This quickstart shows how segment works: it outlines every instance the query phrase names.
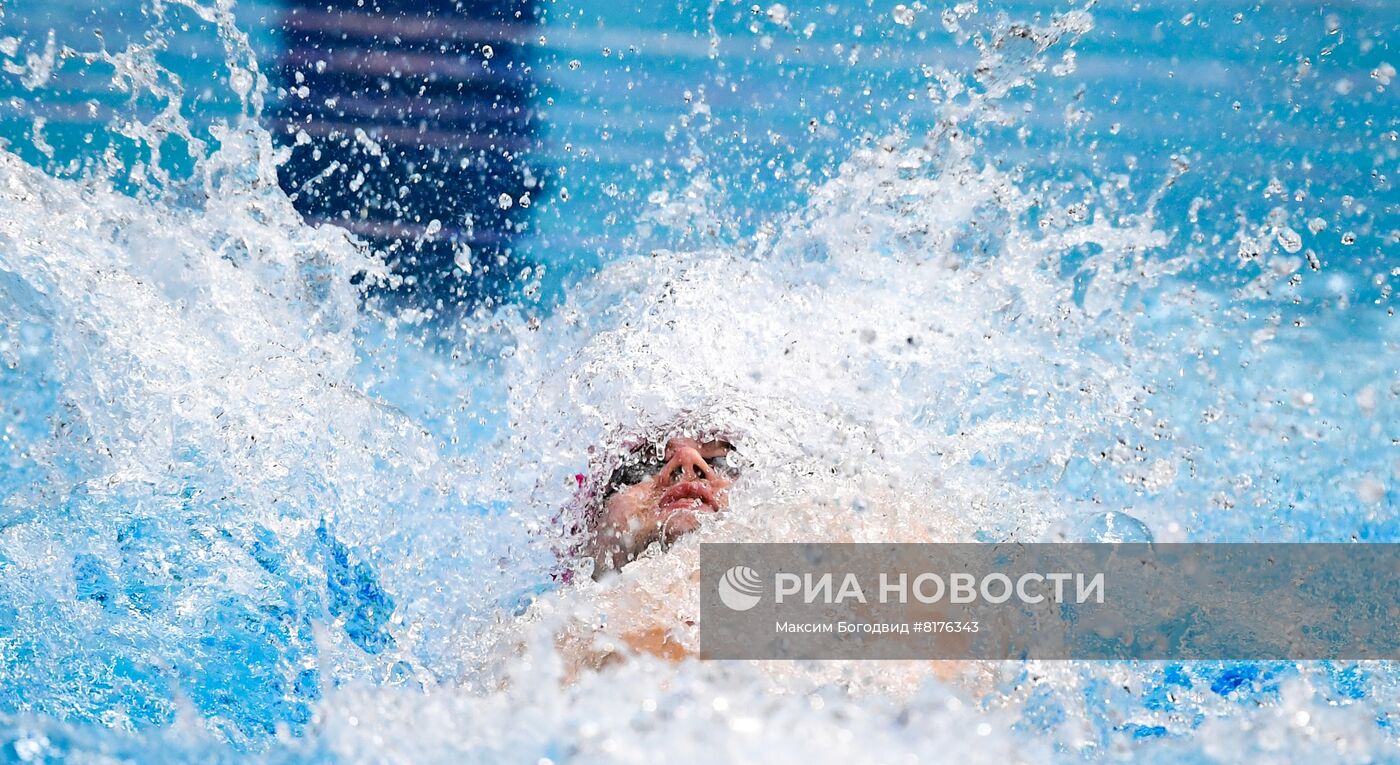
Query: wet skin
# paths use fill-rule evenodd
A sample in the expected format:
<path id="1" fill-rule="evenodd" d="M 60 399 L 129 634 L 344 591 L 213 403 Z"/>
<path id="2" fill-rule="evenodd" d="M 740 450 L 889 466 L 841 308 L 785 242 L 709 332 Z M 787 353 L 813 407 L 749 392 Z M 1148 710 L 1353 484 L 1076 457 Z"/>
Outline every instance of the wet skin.
<path id="1" fill-rule="evenodd" d="M 726 441 L 702 441 L 686 438 L 674 438 L 667 442 L 662 459 L 649 465 L 634 466 L 626 475 L 629 480 L 606 499 L 599 515 L 591 544 L 591 554 L 595 562 L 594 579 L 608 571 L 619 569 L 656 541 L 667 547 L 680 537 L 697 529 L 705 516 L 723 511 L 728 505 L 728 491 L 735 481 L 724 463 L 732 448 Z"/>

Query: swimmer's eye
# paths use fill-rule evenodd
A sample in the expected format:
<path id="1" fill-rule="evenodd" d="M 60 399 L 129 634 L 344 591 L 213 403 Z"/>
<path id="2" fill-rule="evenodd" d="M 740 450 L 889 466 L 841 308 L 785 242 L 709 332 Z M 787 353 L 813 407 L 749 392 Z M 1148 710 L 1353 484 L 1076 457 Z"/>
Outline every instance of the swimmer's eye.
<path id="1" fill-rule="evenodd" d="M 664 463 L 655 461 L 638 461 L 622 465 L 615 471 L 609 484 L 609 492 L 615 491 L 642 483 L 650 479 L 664 467 Z"/>

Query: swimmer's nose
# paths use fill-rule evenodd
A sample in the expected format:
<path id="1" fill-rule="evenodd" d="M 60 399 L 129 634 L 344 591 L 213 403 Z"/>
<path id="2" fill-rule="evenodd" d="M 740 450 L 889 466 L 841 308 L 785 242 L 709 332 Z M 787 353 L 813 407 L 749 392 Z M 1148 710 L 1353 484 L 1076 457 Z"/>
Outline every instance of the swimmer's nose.
<path id="1" fill-rule="evenodd" d="M 673 446 L 671 459 L 663 469 L 663 477 L 667 483 L 705 479 L 710 478 L 712 473 L 711 469 L 696 448 L 686 445 L 681 446 Z"/>

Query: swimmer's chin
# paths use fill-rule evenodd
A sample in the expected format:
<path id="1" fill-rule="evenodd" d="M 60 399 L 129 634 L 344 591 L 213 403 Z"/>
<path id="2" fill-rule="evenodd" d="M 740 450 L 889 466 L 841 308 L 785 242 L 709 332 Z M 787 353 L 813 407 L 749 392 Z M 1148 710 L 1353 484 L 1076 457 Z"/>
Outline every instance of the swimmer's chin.
<path id="1" fill-rule="evenodd" d="M 670 508 L 662 507 L 663 519 L 662 526 L 668 544 L 682 536 L 698 530 L 702 524 L 703 518 L 717 514 L 719 510 L 713 505 L 706 503 L 690 503 L 679 503 L 675 506 Z"/>

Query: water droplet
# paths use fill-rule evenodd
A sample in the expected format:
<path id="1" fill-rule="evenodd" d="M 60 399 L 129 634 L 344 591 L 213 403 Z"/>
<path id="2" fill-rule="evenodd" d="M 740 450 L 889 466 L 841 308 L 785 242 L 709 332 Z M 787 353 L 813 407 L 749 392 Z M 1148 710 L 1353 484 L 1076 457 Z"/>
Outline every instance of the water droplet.
<path id="1" fill-rule="evenodd" d="M 232 71 L 229 76 L 230 86 L 241 99 L 247 97 L 253 86 L 253 76 L 247 71 L 240 68 Z"/>
<path id="2" fill-rule="evenodd" d="M 501 193 L 498 198 L 497 202 L 501 210 L 509 209 L 513 206 L 514 202 L 513 198 L 507 193 Z"/>
<path id="3" fill-rule="evenodd" d="M 894 21 L 898 24 L 905 26 L 910 26 L 915 22 L 916 14 L 914 10 L 903 4 L 900 4 L 895 6 L 891 15 Z"/>
<path id="4" fill-rule="evenodd" d="M 1373 414 L 1378 403 L 1377 393 L 1373 387 L 1368 386 L 1358 391 L 1355 398 L 1357 405 L 1365 416 L 1369 417 Z"/>
<path id="5" fill-rule="evenodd" d="M 483 45 L 481 50 L 484 58 L 488 60 L 492 59 L 494 56 L 494 50 L 492 46 L 488 45 Z"/>
<path id="6" fill-rule="evenodd" d="M 1153 541 L 1153 537 L 1147 526 L 1140 520 L 1126 513 L 1114 511 L 1107 511 L 1087 517 L 1078 526 L 1081 537 L 1088 541 L 1108 543 L 1140 543 Z"/>
<path id="7" fill-rule="evenodd" d="M 1378 504 L 1384 499 L 1386 491 L 1384 484 L 1373 478 L 1363 478 L 1357 483 L 1356 491 L 1359 499 L 1365 503 L 1370 504 Z"/>

